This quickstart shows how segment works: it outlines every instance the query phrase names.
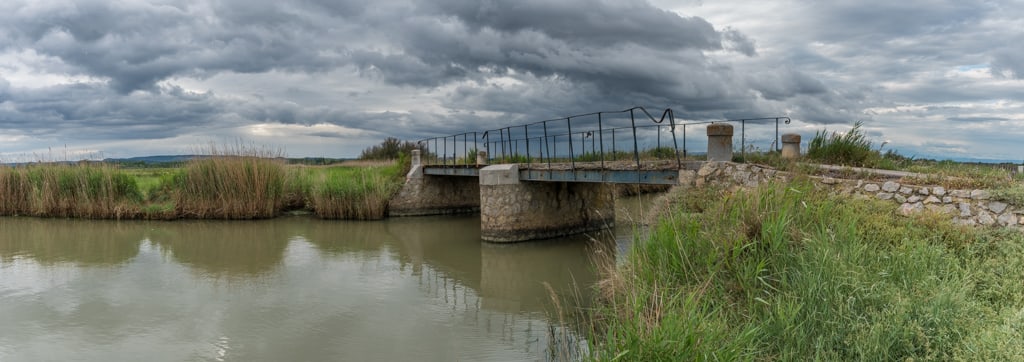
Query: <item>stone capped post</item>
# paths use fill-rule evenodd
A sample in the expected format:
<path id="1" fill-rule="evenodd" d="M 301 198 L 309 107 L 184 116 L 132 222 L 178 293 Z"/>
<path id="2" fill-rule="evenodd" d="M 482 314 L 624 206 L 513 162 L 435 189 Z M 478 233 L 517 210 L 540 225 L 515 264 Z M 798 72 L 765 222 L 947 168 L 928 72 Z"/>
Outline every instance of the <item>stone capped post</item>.
<path id="1" fill-rule="evenodd" d="M 411 151 L 411 166 L 414 167 L 421 165 L 421 150 L 416 149 Z"/>
<path id="2" fill-rule="evenodd" d="M 794 159 L 800 157 L 800 151 L 801 135 L 793 133 L 788 133 L 781 136 L 782 147 L 781 154 L 782 158 L 787 159 Z"/>
<path id="3" fill-rule="evenodd" d="M 732 147 L 733 126 L 725 123 L 715 123 L 707 126 L 708 146 L 707 161 L 721 161 L 728 162 L 732 161 L 733 152 Z"/>
<path id="4" fill-rule="evenodd" d="M 479 166 L 487 165 L 488 157 L 487 158 L 488 155 L 486 150 L 478 150 L 476 156 L 476 164 Z"/>

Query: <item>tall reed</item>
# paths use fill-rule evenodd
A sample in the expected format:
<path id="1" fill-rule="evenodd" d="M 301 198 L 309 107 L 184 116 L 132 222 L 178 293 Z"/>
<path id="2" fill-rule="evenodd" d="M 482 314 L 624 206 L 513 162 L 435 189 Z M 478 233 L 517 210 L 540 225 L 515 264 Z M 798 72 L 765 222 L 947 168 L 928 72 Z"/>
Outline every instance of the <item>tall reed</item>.
<path id="1" fill-rule="evenodd" d="M 179 216 L 191 218 L 248 219 L 273 217 L 279 213 L 285 201 L 285 189 L 286 173 L 284 161 L 279 158 L 280 152 L 244 145 L 223 148 L 211 145 L 206 152 L 209 156 L 195 159 L 187 163 L 180 173 L 174 177 L 174 195 L 175 211 Z"/>
<path id="2" fill-rule="evenodd" d="M 33 196 L 33 188 L 28 178 L 26 169 L 16 169 L 4 166 L 0 166 L 0 215 L 9 215 L 32 214 Z"/>
<path id="3" fill-rule="evenodd" d="M 134 178 L 112 166 L 84 163 L 80 164 L 47 164 L 31 165 L 14 168 L 4 167 L 0 170 L 0 215 L 28 215 L 56 217 L 107 218 L 130 218 L 138 215 L 141 196 Z"/>
<path id="4" fill-rule="evenodd" d="M 386 216 L 388 203 L 391 198 L 400 187 L 399 166 L 382 167 L 338 168 L 319 174 L 319 180 L 313 183 L 310 189 L 310 202 L 315 214 L 322 218 L 337 219 L 376 220 L 382 219 Z"/>

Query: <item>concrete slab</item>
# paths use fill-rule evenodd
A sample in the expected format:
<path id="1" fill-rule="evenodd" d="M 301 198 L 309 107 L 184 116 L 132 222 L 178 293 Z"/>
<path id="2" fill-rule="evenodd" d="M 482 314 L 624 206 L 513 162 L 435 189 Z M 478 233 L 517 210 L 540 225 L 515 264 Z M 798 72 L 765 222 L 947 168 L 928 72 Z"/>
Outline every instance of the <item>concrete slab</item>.
<path id="1" fill-rule="evenodd" d="M 519 166 L 516 164 L 501 164 L 499 165 L 493 165 L 482 168 L 479 173 L 480 181 L 480 185 L 512 185 L 520 183 L 519 174 Z"/>

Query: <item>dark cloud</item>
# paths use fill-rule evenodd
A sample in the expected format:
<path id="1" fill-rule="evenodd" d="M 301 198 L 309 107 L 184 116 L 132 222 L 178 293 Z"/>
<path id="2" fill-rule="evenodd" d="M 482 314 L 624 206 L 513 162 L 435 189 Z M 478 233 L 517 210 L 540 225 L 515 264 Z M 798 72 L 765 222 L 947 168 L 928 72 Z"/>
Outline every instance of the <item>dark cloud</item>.
<path id="1" fill-rule="evenodd" d="M 721 17 L 697 16 L 698 4 L 667 10 L 642 0 L 493 1 L 215 0 L 121 2 L 85 0 L 67 3 L 18 0 L 0 3 L 0 131 L 29 139 L 21 142 L 58 142 L 68 139 L 108 142 L 131 139 L 161 140 L 206 133 L 240 133 L 255 125 L 275 124 L 274 132 L 335 140 L 374 135 L 411 139 L 522 123 L 599 110 L 623 109 L 636 105 L 675 108 L 678 118 L 696 120 L 786 115 L 810 125 L 849 124 L 860 119 L 887 127 L 910 127 L 907 122 L 941 122 L 989 127 L 993 124 L 1020 124 L 1024 52 L 1019 22 L 1024 10 L 1012 2 L 908 1 L 845 1 L 771 5 L 759 2 L 706 3 L 726 10 Z M 970 135 L 1001 137 L 995 132 Z"/>
<path id="2" fill-rule="evenodd" d="M 228 109 L 210 94 L 197 94 L 184 92 L 179 89 L 164 89 L 158 92 L 138 92 L 123 96 L 103 86 L 92 84 L 71 84 L 19 92 L 12 96 L 13 109 L 0 116 L 0 128 L 18 129 L 28 134 L 73 139 L 100 139 L 119 138 L 158 139 L 172 137 L 195 128 L 226 125 L 220 116 Z"/>
<path id="3" fill-rule="evenodd" d="M 706 20 L 695 17 L 682 17 L 677 14 L 654 7 L 645 1 L 633 0 L 599 1 L 576 0 L 564 1 L 529 0 L 512 2 L 491 0 L 476 1 L 443 0 L 430 2 L 421 5 L 421 9 L 442 16 L 454 16 L 476 33 L 489 28 L 502 33 L 538 32 L 557 40 L 571 43 L 578 46 L 603 47 L 625 44 L 636 44 L 647 47 L 665 49 L 721 49 L 721 35 Z"/>
<path id="4" fill-rule="evenodd" d="M 81 1 L 70 7 L 33 12 L 27 16 L 0 16 L 8 25 L 4 27 L 13 34 L 14 42 L 6 46 L 30 48 L 43 55 L 53 56 L 74 67 L 78 73 L 108 79 L 111 87 L 124 94 L 137 90 L 148 90 L 158 82 L 172 76 L 185 74 L 200 75 L 224 71 L 254 73 L 277 69 L 296 71 L 320 71 L 332 68 L 338 61 L 321 47 L 328 39 L 304 22 L 304 18 L 284 11 L 282 3 L 239 3 L 234 6 L 228 2 L 219 3 L 212 12 L 204 12 L 185 6 L 115 3 L 96 1 Z"/>

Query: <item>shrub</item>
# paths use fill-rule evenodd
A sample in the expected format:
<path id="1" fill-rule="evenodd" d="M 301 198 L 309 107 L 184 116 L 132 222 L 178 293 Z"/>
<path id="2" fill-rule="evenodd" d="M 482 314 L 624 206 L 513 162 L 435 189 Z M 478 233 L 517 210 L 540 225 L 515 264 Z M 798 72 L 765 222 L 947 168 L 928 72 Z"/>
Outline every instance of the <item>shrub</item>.
<path id="1" fill-rule="evenodd" d="M 426 147 L 410 141 L 402 141 L 394 137 L 388 137 L 378 145 L 372 146 L 365 149 L 361 152 L 359 158 L 363 160 L 394 160 L 399 158 L 402 153 L 411 154 L 411 150 L 420 150 L 426 158 Z"/>

